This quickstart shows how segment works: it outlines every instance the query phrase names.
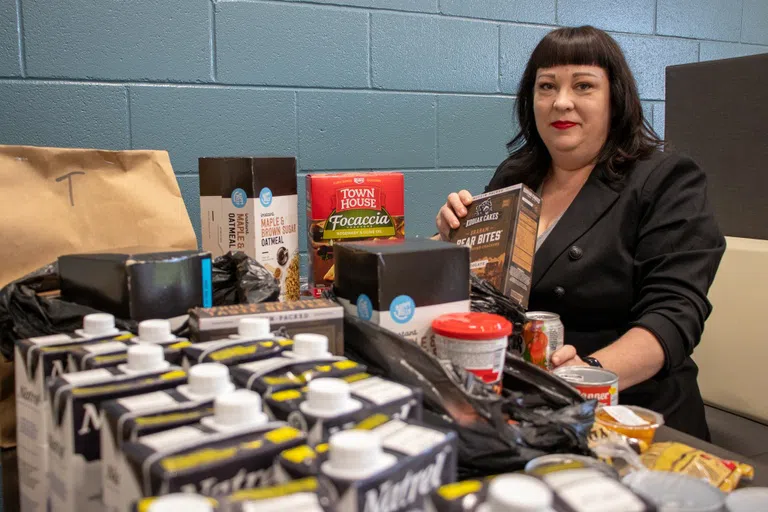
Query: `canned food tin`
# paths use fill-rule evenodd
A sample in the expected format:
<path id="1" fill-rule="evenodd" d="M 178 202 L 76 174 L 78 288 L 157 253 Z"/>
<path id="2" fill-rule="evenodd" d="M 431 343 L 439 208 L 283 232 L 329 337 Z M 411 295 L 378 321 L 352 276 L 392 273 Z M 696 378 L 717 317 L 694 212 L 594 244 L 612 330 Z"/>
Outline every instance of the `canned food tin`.
<path id="1" fill-rule="evenodd" d="M 564 345 L 564 328 L 559 316 L 555 313 L 535 311 L 526 313 L 526 322 L 523 329 L 523 356 L 525 360 L 547 370 L 551 370 L 551 354 Z"/>
<path id="2" fill-rule="evenodd" d="M 433 321 L 432 329 L 435 334 L 436 350 L 438 359 L 449 360 L 464 369 L 475 374 L 485 382 L 494 386 L 501 382 L 508 338 L 512 331 L 512 324 L 502 316 L 488 313 L 468 312 L 466 313 L 453 313 L 442 315 Z"/>
<path id="3" fill-rule="evenodd" d="M 618 405 L 618 377 L 615 373 L 601 368 L 581 366 L 560 367 L 552 372 L 578 390 L 581 395 L 586 399 L 594 399 L 603 405 Z"/>
<path id="4" fill-rule="evenodd" d="M 616 470 L 604 462 L 595 458 L 573 454 L 551 454 L 538 457 L 531 460 L 525 465 L 525 471 L 530 474 L 538 476 L 542 476 L 555 472 L 582 469 L 595 469 L 608 476 L 617 480 L 619 476 Z"/>

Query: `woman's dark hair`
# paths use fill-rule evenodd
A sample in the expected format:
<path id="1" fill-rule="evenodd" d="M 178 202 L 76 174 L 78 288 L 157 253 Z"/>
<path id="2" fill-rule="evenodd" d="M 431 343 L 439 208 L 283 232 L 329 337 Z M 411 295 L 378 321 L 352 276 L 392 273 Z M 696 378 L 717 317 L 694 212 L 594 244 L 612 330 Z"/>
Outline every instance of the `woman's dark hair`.
<path id="1" fill-rule="evenodd" d="M 528 62 L 521 80 L 517 98 L 517 113 L 520 131 L 507 145 L 510 155 L 499 167 L 489 189 L 522 182 L 535 189 L 541 184 L 550 167 L 551 157 L 536 128 L 533 97 L 537 70 L 561 65 L 596 65 L 606 70 L 610 84 L 610 101 L 611 115 L 608 137 L 598 157 L 597 164 L 602 166 L 605 177 L 613 181 L 621 180 L 628 166 L 637 160 L 645 157 L 664 144 L 644 119 L 642 107 L 634 78 L 621 49 L 616 41 L 605 32 L 590 26 L 559 28 L 547 34 L 535 48 Z"/>

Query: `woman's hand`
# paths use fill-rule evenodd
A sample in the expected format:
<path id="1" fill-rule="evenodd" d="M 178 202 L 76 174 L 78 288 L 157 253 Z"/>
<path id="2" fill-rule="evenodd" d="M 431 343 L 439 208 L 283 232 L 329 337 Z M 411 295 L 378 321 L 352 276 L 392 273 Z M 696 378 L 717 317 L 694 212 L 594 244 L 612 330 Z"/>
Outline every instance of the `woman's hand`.
<path id="1" fill-rule="evenodd" d="M 554 352 L 551 357 L 552 369 L 565 366 L 590 366 L 582 360 L 578 355 L 574 346 L 570 345 L 565 345 Z"/>
<path id="2" fill-rule="evenodd" d="M 449 194 L 446 202 L 439 211 L 436 218 L 436 225 L 440 235 L 443 240 L 448 240 L 450 234 L 450 230 L 458 228 L 460 224 L 459 220 L 467 215 L 467 207 L 472 204 L 472 196 L 466 189 L 459 192 Z"/>

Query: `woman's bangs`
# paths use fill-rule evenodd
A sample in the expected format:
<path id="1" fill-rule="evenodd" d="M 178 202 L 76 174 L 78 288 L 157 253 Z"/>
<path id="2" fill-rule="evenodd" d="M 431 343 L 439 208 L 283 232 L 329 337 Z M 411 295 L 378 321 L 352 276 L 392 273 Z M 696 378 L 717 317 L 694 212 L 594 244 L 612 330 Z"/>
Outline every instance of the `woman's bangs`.
<path id="1" fill-rule="evenodd" d="M 600 40 L 593 36 L 581 33 L 568 33 L 564 31 L 557 33 L 551 33 L 542 40 L 535 50 L 531 60 L 534 65 L 534 69 L 547 68 L 563 65 L 593 65 L 601 67 L 607 70 L 609 69 L 606 49 Z"/>

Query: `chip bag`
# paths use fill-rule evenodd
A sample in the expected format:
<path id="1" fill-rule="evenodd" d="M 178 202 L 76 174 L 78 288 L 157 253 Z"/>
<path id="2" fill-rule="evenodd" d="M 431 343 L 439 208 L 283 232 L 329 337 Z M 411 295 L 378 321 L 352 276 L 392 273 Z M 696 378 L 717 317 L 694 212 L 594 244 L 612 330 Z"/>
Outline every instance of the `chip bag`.
<path id="1" fill-rule="evenodd" d="M 671 442 L 661 442 L 653 444 L 640 456 L 644 466 L 651 470 L 676 472 L 707 480 L 714 486 L 725 492 L 730 492 L 737 488 L 741 478 L 752 480 L 754 473 L 754 468 L 749 465 L 730 460 L 725 460 L 681 443 Z"/>

